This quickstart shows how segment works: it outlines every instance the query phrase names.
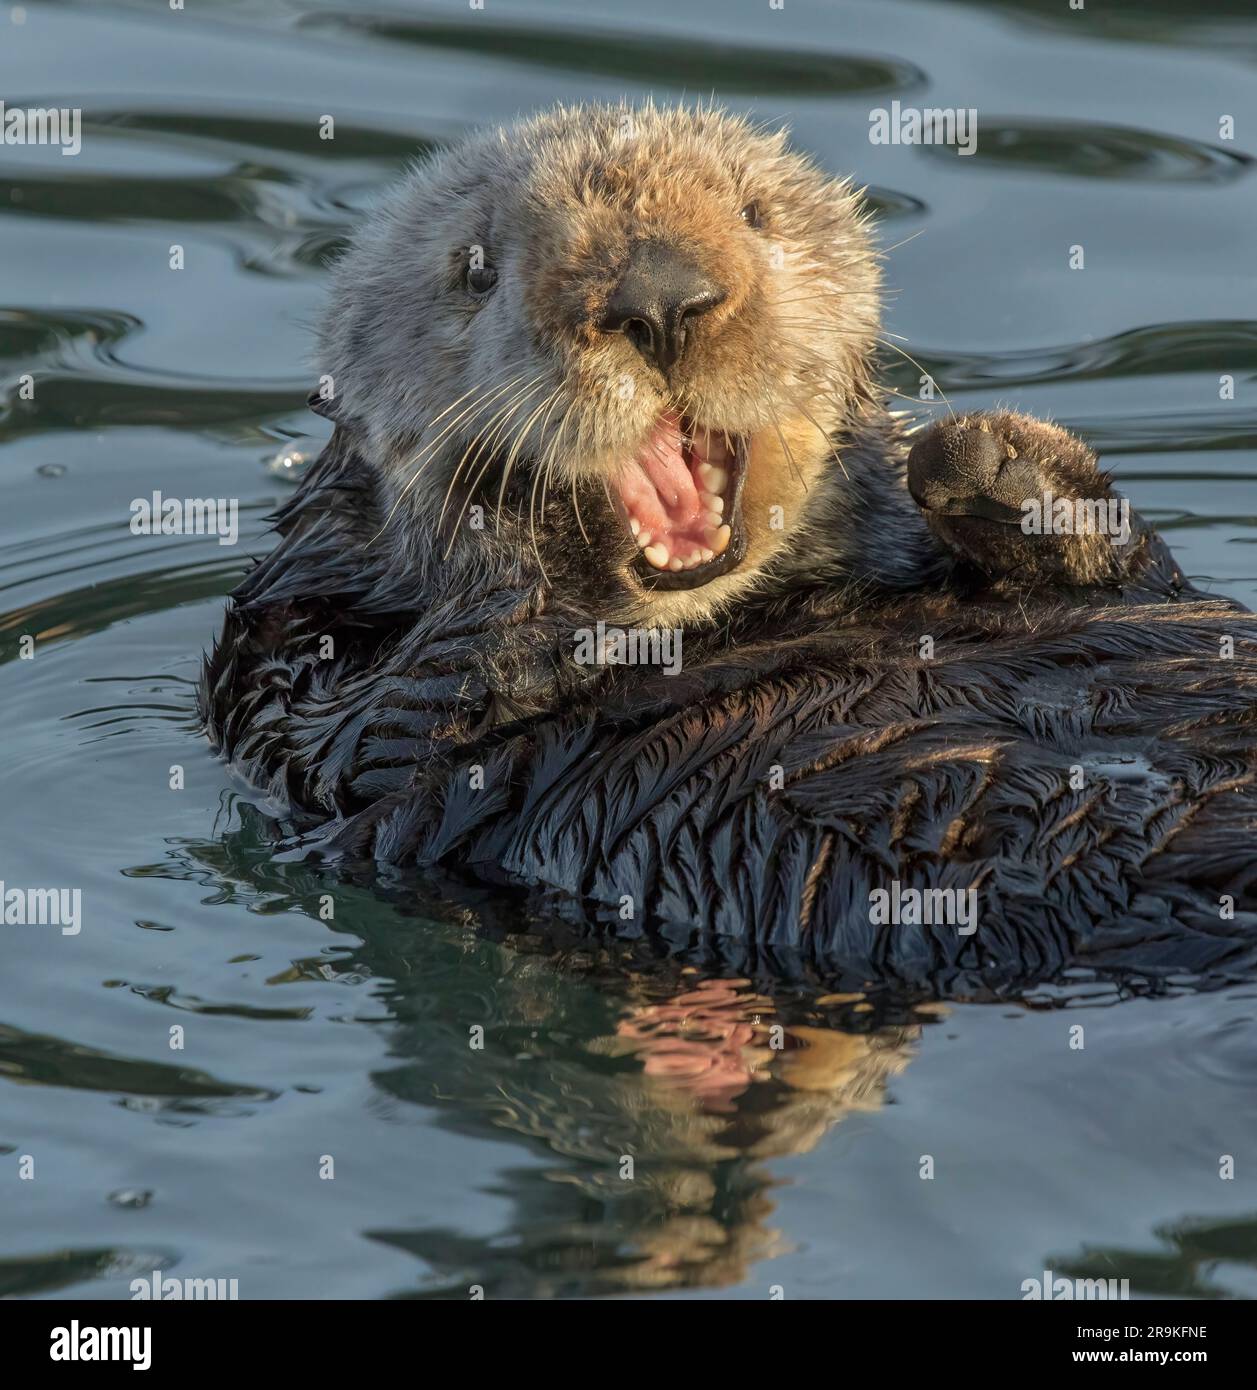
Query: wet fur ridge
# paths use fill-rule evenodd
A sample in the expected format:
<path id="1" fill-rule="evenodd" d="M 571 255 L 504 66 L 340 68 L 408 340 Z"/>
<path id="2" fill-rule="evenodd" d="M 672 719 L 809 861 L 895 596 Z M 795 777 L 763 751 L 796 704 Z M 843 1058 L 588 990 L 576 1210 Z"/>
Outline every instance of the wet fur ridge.
<path id="1" fill-rule="evenodd" d="M 1042 484 L 1063 497 L 1112 498 L 1092 451 L 1063 429 L 1008 412 L 973 415 L 906 434 L 872 384 L 876 273 L 850 192 L 739 122 L 710 112 L 639 111 L 641 145 L 602 159 L 623 111 L 553 112 L 509 133 L 477 137 L 416 174 L 365 231 L 342 269 L 324 359 L 336 385 L 333 439 L 277 520 L 280 542 L 235 592 L 202 682 L 201 706 L 212 743 L 262 791 L 289 849 L 359 867 L 385 863 L 514 891 L 530 909 L 753 969 L 953 993 L 1013 990 L 1079 965 L 1146 981 L 1234 978 L 1257 959 L 1257 620 L 1233 604 L 1192 592 L 1162 542 L 1137 519 L 1128 545 L 1090 536 L 1027 536 L 1009 521 L 1008 500 Z M 823 273 L 858 305 L 821 336 L 830 364 L 791 354 L 786 321 L 774 321 L 753 266 L 735 286 L 741 307 L 700 341 L 684 389 L 727 392 L 759 442 L 755 411 L 786 410 L 786 395 L 811 381 L 825 425 L 822 449 L 806 445 L 792 524 L 751 554 L 737 579 L 654 600 L 626 572 L 633 551 L 601 485 L 618 436 L 658 409 L 662 389 L 641 377 L 644 416 L 615 418 L 591 407 L 592 373 L 634 370 L 623 343 L 581 342 L 584 307 L 617 257 L 615 207 L 705 245 L 731 237 L 748 259 L 757 252 L 735 225 L 687 224 L 675 205 L 681 169 L 696 169 L 725 202 L 763 198 L 795 255 L 821 227 L 841 248 Z M 475 439 L 428 451 L 433 466 L 406 490 L 435 412 L 495 361 L 476 361 L 490 337 L 573 395 L 570 436 L 582 439 L 541 503 L 529 467 L 493 472 L 488 528 L 447 527 L 440 515 L 485 495 L 451 486 L 452 468 Z M 459 245 L 489 199 L 530 234 L 520 243 L 482 223 L 516 289 L 495 302 L 504 333 L 474 335 L 446 287 L 436 255 L 398 259 L 425 192 L 456 191 L 423 225 L 454 218 L 432 241 Z M 581 666 L 572 659 L 576 631 L 599 621 L 684 624 L 684 670 Z M 978 927 L 872 923 L 869 894 L 889 885 L 977 891 Z M 747 388 L 757 350 L 733 320 L 758 314 L 791 385 Z M 790 473 L 768 443 L 751 466 L 784 490 Z M 546 457 L 542 429 L 519 458 Z M 545 287 L 531 310 L 521 286 Z"/>

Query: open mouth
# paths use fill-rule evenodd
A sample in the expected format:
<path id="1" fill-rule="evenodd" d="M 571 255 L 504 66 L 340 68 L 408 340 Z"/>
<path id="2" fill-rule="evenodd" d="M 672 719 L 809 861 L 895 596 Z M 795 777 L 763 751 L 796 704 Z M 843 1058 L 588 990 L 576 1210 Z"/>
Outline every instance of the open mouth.
<path id="1" fill-rule="evenodd" d="M 741 513 L 741 495 L 746 473 L 746 446 L 740 438 L 706 428 L 671 411 L 661 415 L 645 447 L 614 484 L 640 552 L 633 566 L 640 580 L 655 588 L 671 589 L 696 588 L 735 568 L 746 552 Z"/>

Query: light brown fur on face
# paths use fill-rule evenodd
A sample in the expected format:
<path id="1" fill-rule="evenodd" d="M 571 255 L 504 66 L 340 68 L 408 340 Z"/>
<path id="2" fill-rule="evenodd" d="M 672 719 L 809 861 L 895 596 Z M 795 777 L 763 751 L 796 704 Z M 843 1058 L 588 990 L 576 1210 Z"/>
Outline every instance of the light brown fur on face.
<path id="1" fill-rule="evenodd" d="M 585 546 L 590 489 L 601 515 L 587 564 L 600 567 L 618 596 L 606 616 L 673 625 L 708 618 L 754 589 L 767 567 L 797 539 L 831 476 L 842 469 L 831 440 L 866 394 L 878 319 L 878 273 L 854 192 L 743 119 L 704 109 L 560 108 L 514 127 L 475 136 L 416 171 L 368 226 L 342 263 L 324 351 L 342 419 L 356 421 L 382 473 L 382 494 L 431 545 L 485 545 L 485 532 L 468 536 L 461 512 L 474 497 L 494 507 L 512 485 L 570 516 L 556 528 L 571 547 Z M 748 461 L 740 511 L 745 554 L 735 566 L 687 590 L 655 587 L 613 494 L 667 411 L 740 442 Z M 678 249 L 723 296 L 722 303 L 690 322 L 681 359 L 666 373 L 602 320 L 635 246 L 646 240 Z M 480 251 L 498 278 L 484 295 L 470 294 L 462 267 Z"/>

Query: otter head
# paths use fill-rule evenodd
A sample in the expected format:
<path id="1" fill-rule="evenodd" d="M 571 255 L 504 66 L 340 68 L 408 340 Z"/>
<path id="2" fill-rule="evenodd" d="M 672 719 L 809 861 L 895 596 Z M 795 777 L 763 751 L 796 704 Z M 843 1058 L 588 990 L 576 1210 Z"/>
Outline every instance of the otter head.
<path id="1" fill-rule="evenodd" d="M 560 108 L 515 126 L 473 136 L 418 167 L 364 229 L 340 264 L 323 346 L 339 417 L 352 425 L 382 482 L 382 503 L 435 543 L 476 504 L 498 543 L 534 544 L 541 517 L 550 564 L 595 577 L 618 611 L 669 623 L 709 615 L 744 593 L 791 543 L 836 462 L 833 439 L 865 394 L 878 317 L 878 273 L 853 190 L 740 119 L 706 109 Z"/>

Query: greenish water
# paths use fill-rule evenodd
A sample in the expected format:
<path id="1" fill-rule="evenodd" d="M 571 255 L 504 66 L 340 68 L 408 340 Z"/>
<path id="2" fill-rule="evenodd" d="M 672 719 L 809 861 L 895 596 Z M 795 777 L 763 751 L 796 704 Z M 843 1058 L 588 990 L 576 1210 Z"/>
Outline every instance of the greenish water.
<path id="1" fill-rule="evenodd" d="M 871 187 L 889 254 L 888 328 L 960 409 L 1002 401 L 1061 420 L 1095 442 L 1138 508 L 1159 523 L 1196 580 L 1257 605 L 1257 325 L 1253 317 L 1252 230 L 1257 221 L 1257 20 L 1250 3 L 936 4 L 665 0 L 452 3 L 132 3 L 0 4 L 0 100 L 83 107 L 83 152 L 0 145 L 0 707 L 3 711 L 0 879 L 82 889 L 82 932 L 0 925 L 0 1294 L 126 1298 L 132 1277 L 237 1278 L 241 1298 L 556 1295 L 650 1290 L 737 1297 L 1014 1297 L 1041 1271 L 1130 1278 L 1133 1295 L 1257 1295 L 1256 990 L 1126 1001 L 1082 978 L 1014 1007 L 871 1011 L 862 1001 L 798 993 L 774 1000 L 624 955 L 479 934 L 456 913 L 410 913 L 269 858 L 236 786 L 195 735 L 193 681 L 226 592 L 267 544 L 264 517 L 292 488 L 282 449 L 316 450 L 324 427 L 303 410 L 326 257 L 408 156 L 483 119 L 505 119 L 560 98 L 708 96 L 793 124 L 798 143 Z M 978 153 L 869 144 L 869 110 L 893 102 L 978 109 Z M 240 498 L 240 541 L 130 534 L 130 502 L 153 494 Z M 917 368 L 889 362 L 895 388 L 916 395 Z M 765 1045 L 772 1023 L 785 1027 L 784 1053 Z"/>

